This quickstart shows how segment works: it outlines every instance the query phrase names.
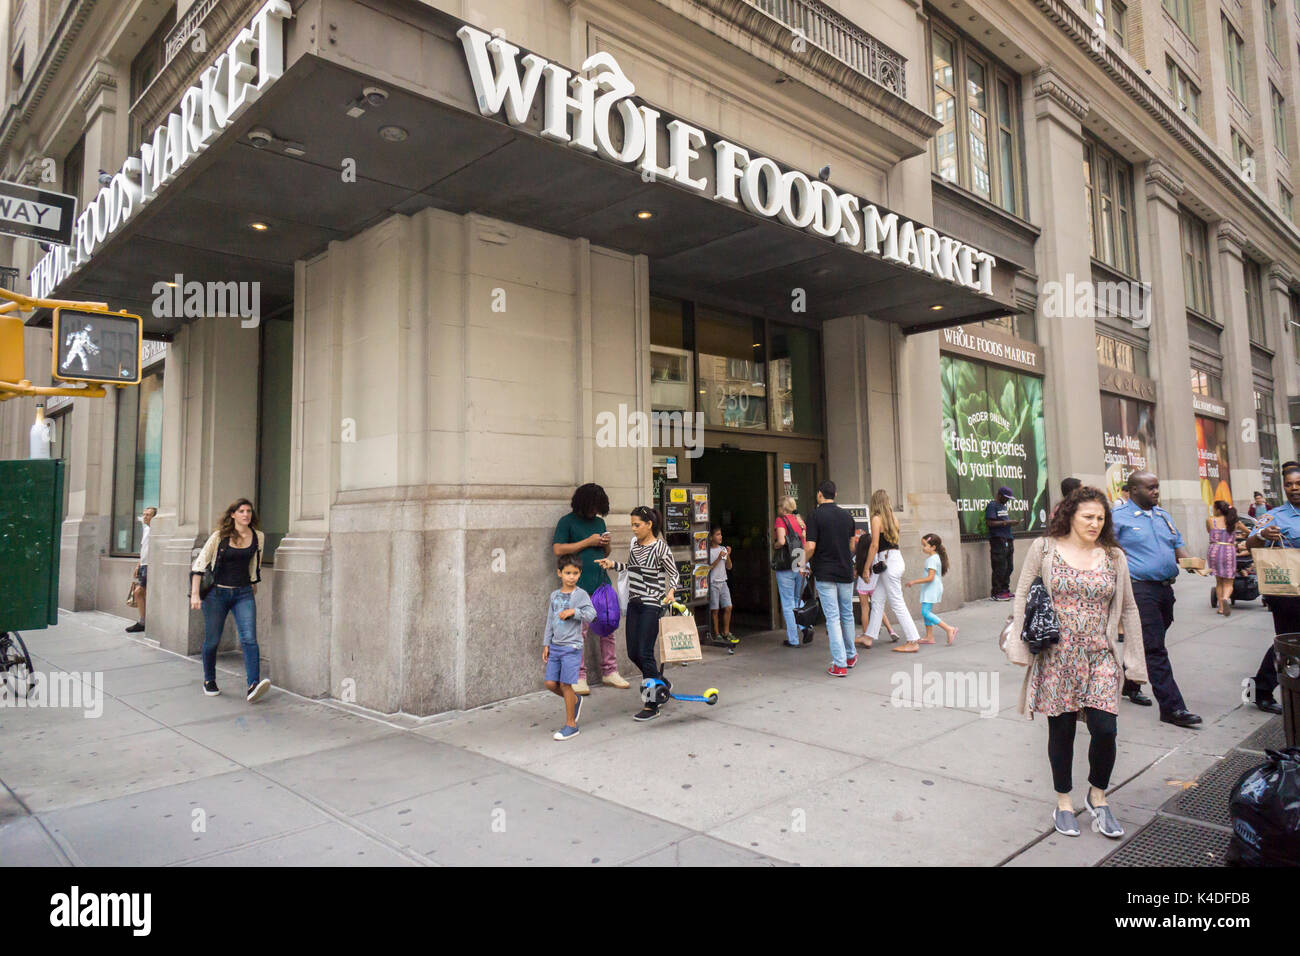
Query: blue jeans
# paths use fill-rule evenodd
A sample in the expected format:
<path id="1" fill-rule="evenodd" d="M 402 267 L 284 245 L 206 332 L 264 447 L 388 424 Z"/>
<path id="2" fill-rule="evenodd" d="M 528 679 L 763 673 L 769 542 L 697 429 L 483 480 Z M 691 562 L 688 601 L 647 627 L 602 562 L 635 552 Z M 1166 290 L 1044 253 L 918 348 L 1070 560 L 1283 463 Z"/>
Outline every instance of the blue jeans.
<path id="1" fill-rule="evenodd" d="M 216 656 L 227 614 L 233 611 L 244 660 L 248 685 L 258 684 L 260 677 L 259 650 L 256 637 L 256 605 L 252 585 L 233 589 L 214 586 L 202 602 L 205 625 L 205 639 L 202 649 L 202 658 L 205 681 L 215 681 Z"/>
<path id="2" fill-rule="evenodd" d="M 849 657 L 855 656 L 853 643 L 855 631 L 852 608 L 853 586 L 851 582 L 831 582 L 818 580 L 815 585 L 826 621 L 827 632 L 833 666 L 844 667 Z"/>
<path id="3" fill-rule="evenodd" d="M 800 637 L 794 616 L 794 609 L 797 605 L 804 582 L 804 577 L 794 570 L 775 571 L 782 611 L 786 629 L 786 642 L 793 645 L 800 643 Z"/>

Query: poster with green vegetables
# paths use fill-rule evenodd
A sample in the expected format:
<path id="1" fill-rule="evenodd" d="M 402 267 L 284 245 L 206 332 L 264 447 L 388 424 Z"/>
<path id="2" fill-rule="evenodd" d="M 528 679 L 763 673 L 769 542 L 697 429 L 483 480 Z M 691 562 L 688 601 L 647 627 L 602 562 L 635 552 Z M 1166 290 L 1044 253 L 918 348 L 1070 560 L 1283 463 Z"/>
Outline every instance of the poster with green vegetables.
<path id="1" fill-rule="evenodd" d="M 962 534 L 987 535 L 983 509 L 999 487 L 1008 485 L 1014 493 L 1009 507 L 1017 532 L 1042 530 L 1046 522 L 1048 504 L 1046 447 L 1043 411 L 1042 379 L 941 353 L 942 412 L 948 492 L 957 503 Z"/>

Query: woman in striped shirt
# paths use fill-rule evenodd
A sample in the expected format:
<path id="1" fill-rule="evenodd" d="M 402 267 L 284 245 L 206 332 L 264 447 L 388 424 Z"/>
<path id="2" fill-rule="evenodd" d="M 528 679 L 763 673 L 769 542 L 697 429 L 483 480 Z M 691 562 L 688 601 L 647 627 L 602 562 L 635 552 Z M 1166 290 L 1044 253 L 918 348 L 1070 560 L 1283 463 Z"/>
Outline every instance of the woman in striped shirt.
<path id="1" fill-rule="evenodd" d="M 625 621 L 625 633 L 628 657 L 640 669 L 643 679 L 656 678 L 671 687 L 655 660 L 655 647 L 663 605 L 671 604 L 680 578 L 670 548 L 661 536 L 662 518 L 656 510 L 641 505 L 631 511 L 631 525 L 634 537 L 626 564 L 606 558 L 596 561 L 602 568 L 628 572 L 628 602 Z M 645 721 L 658 716 L 659 705 L 648 701 L 634 719 Z"/>

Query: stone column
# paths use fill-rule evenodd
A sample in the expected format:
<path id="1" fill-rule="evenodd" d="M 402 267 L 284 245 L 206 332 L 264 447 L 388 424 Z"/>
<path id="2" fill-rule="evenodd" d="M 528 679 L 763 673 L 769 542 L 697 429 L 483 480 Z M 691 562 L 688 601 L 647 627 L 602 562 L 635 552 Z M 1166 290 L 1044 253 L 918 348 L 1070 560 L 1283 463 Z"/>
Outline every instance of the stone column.
<path id="1" fill-rule="evenodd" d="M 111 388 L 106 398 L 77 398 L 73 399 L 65 478 L 68 489 L 68 505 L 61 532 L 59 607 L 72 611 L 93 610 L 96 604 L 100 555 L 107 552 L 111 509 L 111 453 L 117 393 Z"/>
<path id="2" fill-rule="evenodd" d="M 1156 469 L 1161 481 L 1161 505 L 1172 515 L 1192 550 L 1194 537 L 1206 542 L 1203 526 L 1204 510 L 1197 470 L 1195 427 L 1189 384 L 1190 357 L 1183 276 L 1179 199 L 1185 188 L 1184 181 L 1170 165 L 1156 158 L 1147 163 L 1145 174 L 1145 230 L 1139 237 L 1139 249 L 1146 280 L 1151 287 L 1147 314 L 1151 317 L 1149 362 L 1151 374 L 1156 383 Z"/>
<path id="3" fill-rule="evenodd" d="M 1296 280 L 1282 264 L 1273 262 L 1267 271 L 1265 299 L 1265 307 L 1270 325 L 1278 339 L 1273 358 L 1274 400 L 1274 413 L 1277 425 L 1278 464 L 1288 460 L 1294 460 L 1298 451 L 1290 425 L 1289 396 L 1300 395 L 1300 357 L 1295 350 L 1295 331 L 1290 322 L 1300 322 L 1300 316 L 1292 316 L 1291 287 Z M 1244 489 L 1243 494 L 1252 493 L 1254 489 Z M 1281 475 L 1277 479 L 1280 493 Z"/>
<path id="4" fill-rule="evenodd" d="M 69 484 L 68 511 L 62 527 L 59 605 L 69 610 L 90 610 L 96 606 L 100 555 L 108 552 L 112 509 L 112 461 L 118 393 L 111 389 L 108 397 L 101 399 L 74 399 L 66 478 Z M 78 83 L 76 107 L 84 117 L 84 166 L 82 183 L 72 185 L 84 197 L 94 197 L 98 191 L 98 168 L 116 168 L 114 161 L 120 154 L 115 133 L 117 83 L 114 66 L 101 58 L 90 65 Z"/>
<path id="5" fill-rule="evenodd" d="M 189 565 L 229 503 L 239 497 L 255 498 L 257 473 L 258 393 L 260 337 L 256 328 L 243 328 L 236 317 L 198 318 L 179 331 L 169 350 L 164 376 L 163 472 L 159 510 L 151 543 L 150 594 L 149 632 L 167 649 L 190 655 L 200 651 L 204 636 L 201 612 L 189 610 Z M 269 602 L 261 600 L 258 617 L 262 658 L 273 661 L 276 634 L 265 627 L 270 623 Z M 233 621 L 228 619 L 225 642 L 233 640 Z M 260 586 L 259 599 L 268 597 L 269 586 Z"/>
<path id="6" fill-rule="evenodd" d="M 1224 371 L 1224 398 L 1228 408 L 1228 443 L 1231 468 L 1229 482 L 1238 509 L 1243 510 L 1249 506 L 1252 491 L 1260 486 L 1259 446 L 1254 429 L 1244 428 L 1244 420 L 1255 418 L 1253 365 L 1249 333 L 1242 247 L 1246 244 L 1246 235 L 1232 220 L 1222 220 L 1217 229 L 1217 254 L 1214 272 L 1217 315 L 1224 327 L 1221 337 Z"/>
<path id="7" fill-rule="evenodd" d="M 1036 244 L 1036 265 L 1041 289 L 1054 282 L 1067 291 L 1092 282 L 1087 207 L 1082 172 L 1082 119 L 1090 108 L 1082 94 L 1065 83 L 1057 72 L 1047 68 L 1033 75 L 1035 125 L 1030 158 L 1030 188 L 1042 221 L 1050 224 Z M 1089 485 L 1104 486 L 1103 443 L 1093 315 L 1076 315 L 1074 307 L 1066 307 L 1063 315 L 1049 316 L 1041 307 L 1036 320 L 1045 352 L 1045 394 L 1056 397 L 1046 402 L 1050 486 L 1056 486 L 1062 477 L 1072 475 Z M 1040 296 L 1040 303 L 1067 300 L 1068 296 Z"/>

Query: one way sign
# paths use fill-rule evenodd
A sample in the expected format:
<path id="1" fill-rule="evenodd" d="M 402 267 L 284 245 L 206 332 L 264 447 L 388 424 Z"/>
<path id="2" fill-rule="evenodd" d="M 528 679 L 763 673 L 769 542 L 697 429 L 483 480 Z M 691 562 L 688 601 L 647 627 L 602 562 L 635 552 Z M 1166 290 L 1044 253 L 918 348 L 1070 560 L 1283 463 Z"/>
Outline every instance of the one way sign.
<path id="1" fill-rule="evenodd" d="M 42 190 L 11 182 L 0 181 L 0 233 L 63 245 L 71 245 L 76 208 L 76 197 Z"/>

